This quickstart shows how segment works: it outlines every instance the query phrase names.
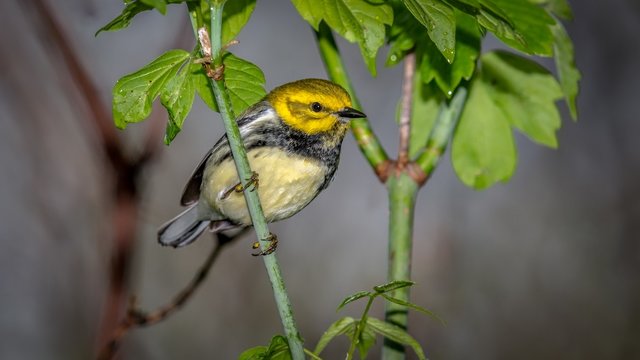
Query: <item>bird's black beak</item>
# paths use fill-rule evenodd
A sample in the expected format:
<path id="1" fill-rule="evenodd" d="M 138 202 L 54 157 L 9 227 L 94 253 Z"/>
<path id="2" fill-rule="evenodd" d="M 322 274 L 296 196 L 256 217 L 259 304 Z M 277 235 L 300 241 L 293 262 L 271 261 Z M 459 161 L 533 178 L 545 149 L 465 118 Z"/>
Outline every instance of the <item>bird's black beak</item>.
<path id="1" fill-rule="evenodd" d="M 345 107 L 337 112 L 338 115 L 343 118 L 365 118 L 366 116 L 364 113 L 358 110 L 349 107 Z"/>

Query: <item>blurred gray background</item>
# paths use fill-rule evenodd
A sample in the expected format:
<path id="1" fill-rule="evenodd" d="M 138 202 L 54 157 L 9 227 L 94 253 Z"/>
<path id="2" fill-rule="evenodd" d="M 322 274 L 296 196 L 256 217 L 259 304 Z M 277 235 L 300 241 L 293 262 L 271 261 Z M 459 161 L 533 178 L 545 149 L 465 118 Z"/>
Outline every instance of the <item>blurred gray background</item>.
<path id="1" fill-rule="evenodd" d="M 410 330 L 433 359 L 640 359 L 640 167 L 638 103 L 640 94 L 640 45 L 640 8 L 635 1 L 615 0 L 605 2 L 573 1 L 575 21 L 566 25 L 575 43 L 578 64 L 583 74 L 577 124 L 570 122 L 563 103 L 564 125 L 559 134 L 560 148 L 554 152 L 517 135 L 519 164 L 513 180 L 479 193 L 458 182 L 447 156 L 420 195 L 416 211 L 412 301 L 436 312 L 447 321 L 446 327 L 417 313 L 410 316 Z M 88 108 L 28 1 L 4 0 L 0 3 L 0 230 L 0 359 L 92 359 L 108 286 L 111 227 L 111 188 L 94 124 L 88 120 Z M 386 281 L 387 202 L 385 189 L 378 183 L 350 136 L 345 141 L 340 169 L 332 186 L 296 217 L 271 226 L 281 239 L 278 255 L 300 329 L 311 349 L 327 326 L 343 315 L 359 316 L 361 305 L 351 305 L 338 314 L 334 309 L 346 295 Z M 262 260 L 249 256 L 252 236 L 228 247 L 201 289 L 185 307 L 162 324 L 128 333 L 121 350 L 124 359 L 232 359 L 248 347 L 267 343 L 272 335 L 282 332 Z M 143 174 L 141 207 L 131 269 L 131 288 L 145 309 L 161 305 L 189 281 L 213 244 L 207 236 L 181 251 L 157 246 L 155 228 L 178 212 L 182 187 L 202 155 L 224 131 L 218 117 L 197 100 L 182 132 L 171 147 L 162 147 L 159 157 Z M 123 74 L 134 71 L 169 48 L 187 25 L 183 9 L 171 5 L 166 18 L 153 11 L 137 16 L 128 30 L 93 37 L 95 31 L 121 11 L 121 1 L 47 1 L 99 88 L 99 97 L 109 105 L 113 83 Z M 260 66 L 267 76 L 267 89 L 295 79 L 325 76 L 312 33 L 288 1 L 259 1 L 254 14 L 232 51 Z M 339 42 L 364 109 L 385 146 L 394 154 L 397 144 L 394 116 L 400 90 L 400 68 L 383 68 L 384 48 L 377 78 L 372 78 L 364 68 L 356 45 Z M 132 126 L 120 135 L 131 153 L 139 152 L 147 125 Z M 343 358 L 347 343 L 342 339 L 326 349 L 326 359 Z M 188 27 L 182 47 L 192 47 Z M 383 317 L 379 305 L 371 315 Z M 485 45 L 493 48 L 497 43 L 490 38 Z"/>

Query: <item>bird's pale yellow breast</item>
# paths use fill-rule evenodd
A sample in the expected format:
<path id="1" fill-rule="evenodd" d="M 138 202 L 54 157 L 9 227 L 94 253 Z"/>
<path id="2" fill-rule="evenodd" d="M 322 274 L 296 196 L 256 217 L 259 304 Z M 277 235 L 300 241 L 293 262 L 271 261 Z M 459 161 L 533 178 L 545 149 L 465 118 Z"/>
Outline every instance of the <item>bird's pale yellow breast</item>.
<path id="1" fill-rule="evenodd" d="M 278 148 L 254 148 L 247 153 L 252 170 L 258 173 L 259 181 L 258 192 L 267 222 L 278 221 L 292 216 L 306 206 L 317 194 L 325 179 L 327 168 L 321 162 L 311 159 L 288 153 Z M 216 166 L 208 167 L 204 175 L 202 195 L 212 208 L 231 220 L 240 224 L 247 225 L 251 223 L 243 194 L 234 192 L 225 198 L 223 194 L 238 183 L 237 173 L 233 161 L 229 158 Z"/>

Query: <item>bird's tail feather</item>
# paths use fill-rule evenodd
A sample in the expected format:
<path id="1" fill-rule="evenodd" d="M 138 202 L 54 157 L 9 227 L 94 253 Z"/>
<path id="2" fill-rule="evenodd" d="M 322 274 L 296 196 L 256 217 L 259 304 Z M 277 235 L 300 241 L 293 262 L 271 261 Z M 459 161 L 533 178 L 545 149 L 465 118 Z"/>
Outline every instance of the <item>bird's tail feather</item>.
<path id="1" fill-rule="evenodd" d="M 199 215 L 197 203 L 196 203 L 160 227 L 158 231 L 158 241 L 161 245 L 166 246 L 180 247 L 185 246 L 195 241 L 198 237 L 209 225 L 210 221 L 201 219 Z"/>

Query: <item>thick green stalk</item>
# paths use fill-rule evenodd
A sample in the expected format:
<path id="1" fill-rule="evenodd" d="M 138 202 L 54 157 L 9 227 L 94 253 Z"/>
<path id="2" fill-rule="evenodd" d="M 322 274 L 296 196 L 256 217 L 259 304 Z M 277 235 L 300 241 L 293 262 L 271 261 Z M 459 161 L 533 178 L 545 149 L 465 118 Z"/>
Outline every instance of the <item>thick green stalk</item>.
<path id="1" fill-rule="evenodd" d="M 230 99 L 224 84 L 224 76 L 221 72 L 215 79 L 210 78 L 217 105 L 224 123 L 225 129 L 240 181 L 245 188 L 250 188 L 250 181 L 252 174 L 249 163 L 231 105 Z M 289 344 L 293 360 L 304 360 L 304 354 L 301 337 L 296 326 L 290 301 L 287 294 L 277 259 L 274 254 L 262 256 L 272 285 L 277 306 Z M 243 191 L 254 228 L 259 239 L 262 250 L 268 250 L 271 234 L 268 228 L 260 202 L 257 191 Z M 222 58 L 221 29 L 224 1 L 212 1 L 210 5 L 211 17 L 211 41 L 212 69 L 218 69 L 222 64 Z"/>
<path id="2" fill-rule="evenodd" d="M 413 223 L 415 202 L 419 186 L 406 172 L 396 173 L 392 171 L 387 182 L 390 212 L 389 221 L 389 238 L 388 281 L 403 280 L 410 280 L 412 249 Z M 385 311 L 385 320 L 406 329 L 407 325 L 407 308 L 387 301 Z M 385 338 L 383 350 L 383 360 L 395 360 L 404 359 L 405 353 L 404 346 Z M 409 286 L 395 291 L 392 296 L 409 302 Z"/>
<path id="3" fill-rule="evenodd" d="M 427 176 L 430 176 L 437 165 L 445 150 L 450 138 L 459 118 L 465 103 L 467 95 L 467 89 L 460 85 L 449 104 L 443 103 L 428 141 L 425 148 L 417 157 L 415 161 Z"/>
<path id="4" fill-rule="evenodd" d="M 351 97 L 354 107 L 361 109 L 360 104 L 347 74 L 334 38 L 330 28 L 322 21 L 319 26 L 319 30 L 315 32 L 320 53 L 330 79 L 344 88 L 348 91 Z M 378 176 L 380 177 L 388 160 L 388 156 L 373 131 L 367 119 L 353 119 L 351 122 L 351 128 L 361 151 Z"/>

